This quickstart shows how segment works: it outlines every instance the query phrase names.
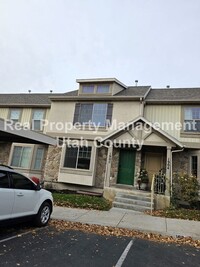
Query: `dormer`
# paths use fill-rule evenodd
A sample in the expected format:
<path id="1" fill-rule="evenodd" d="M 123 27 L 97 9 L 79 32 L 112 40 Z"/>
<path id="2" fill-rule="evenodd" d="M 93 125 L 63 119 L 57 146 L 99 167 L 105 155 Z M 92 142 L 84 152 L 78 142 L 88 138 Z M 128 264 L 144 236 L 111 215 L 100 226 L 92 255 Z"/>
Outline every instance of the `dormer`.
<path id="1" fill-rule="evenodd" d="M 94 79 L 77 79 L 76 82 L 79 83 L 79 90 L 78 94 L 82 96 L 110 96 L 108 95 L 112 96 L 127 88 L 125 85 L 115 78 L 96 78 Z"/>

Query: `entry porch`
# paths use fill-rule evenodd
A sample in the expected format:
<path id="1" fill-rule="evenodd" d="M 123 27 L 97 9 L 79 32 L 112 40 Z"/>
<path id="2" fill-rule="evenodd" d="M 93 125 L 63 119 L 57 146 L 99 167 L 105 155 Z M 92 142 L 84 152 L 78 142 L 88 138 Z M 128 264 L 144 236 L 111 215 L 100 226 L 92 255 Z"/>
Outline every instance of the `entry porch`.
<path id="1" fill-rule="evenodd" d="M 148 122 L 143 118 L 141 118 L 129 124 L 125 128 L 115 132 L 103 140 L 103 145 L 107 148 L 107 152 L 104 185 L 104 196 L 108 199 L 113 200 L 118 192 L 122 190 L 128 192 L 132 192 L 138 189 L 138 177 L 143 169 L 148 174 L 148 180 L 147 191 L 151 191 L 153 177 L 160 174 L 164 179 L 164 185 L 162 195 L 154 198 L 164 199 L 164 205 L 167 206 L 170 200 L 170 190 L 172 166 L 172 150 L 180 149 L 181 145 L 178 141 L 161 130 L 160 129 L 156 129 Z M 135 127 L 139 123 L 142 125 L 139 130 Z"/>

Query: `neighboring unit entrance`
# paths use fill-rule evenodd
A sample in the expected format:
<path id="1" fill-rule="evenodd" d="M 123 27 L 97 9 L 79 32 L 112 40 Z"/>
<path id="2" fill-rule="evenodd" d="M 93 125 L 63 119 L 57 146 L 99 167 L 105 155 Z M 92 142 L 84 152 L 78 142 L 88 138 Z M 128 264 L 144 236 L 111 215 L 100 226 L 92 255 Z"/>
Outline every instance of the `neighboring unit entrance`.
<path id="1" fill-rule="evenodd" d="M 146 170 L 147 170 L 149 178 L 149 182 L 151 183 L 153 175 L 156 174 L 158 174 L 159 170 L 163 167 L 163 154 L 159 153 L 152 153 L 148 152 L 146 153 L 145 162 Z"/>
<path id="2" fill-rule="evenodd" d="M 120 150 L 119 162 L 118 173 L 118 177 L 117 182 L 118 184 L 122 184 L 133 185 L 134 184 L 135 160 L 135 151 L 133 150 L 127 150 L 124 149 Z"/>

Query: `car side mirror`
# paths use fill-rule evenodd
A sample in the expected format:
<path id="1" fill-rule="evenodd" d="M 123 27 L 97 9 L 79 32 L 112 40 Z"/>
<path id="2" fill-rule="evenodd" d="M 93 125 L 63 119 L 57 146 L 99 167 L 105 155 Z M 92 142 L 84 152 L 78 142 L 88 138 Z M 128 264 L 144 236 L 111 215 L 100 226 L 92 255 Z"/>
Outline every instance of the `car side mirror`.
<path id="1" fill-rule="evenodd" d="M 40 191 L 41 189 L 41 185 L 39 184 L 38 183 L 35 187 L 36 192 L 37 191 Z"/>

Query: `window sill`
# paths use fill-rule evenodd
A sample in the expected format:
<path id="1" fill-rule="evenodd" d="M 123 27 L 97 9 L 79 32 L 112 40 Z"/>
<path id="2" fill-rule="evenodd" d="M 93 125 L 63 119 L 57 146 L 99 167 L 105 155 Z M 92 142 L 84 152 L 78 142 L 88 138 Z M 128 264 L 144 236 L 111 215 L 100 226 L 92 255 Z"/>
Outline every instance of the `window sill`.
<path id="1" fill-rule="evenodd" d="M 200 137 L 200 132 L 181 132 L 180 135 L 180 137 L 191 138 L 196 138 Z"/>
<path id="2" fill-rule="evenodd" d="M 77 129 L 77 127 L 72 128 L 75 130 L 82 131 L 89 131 L 93 132 L 96 131 L 101 132 L 99 131 L 106 132 L 108 131 L 110 127 L 104 126 L 99 126 L 97 125 L 96 127 L 92 126 L 84 125 L 80 125 Z"/>
<path id="3" fill-rule="evenodd" d="M 90 170 L 78 169 L 68 168 L 62 167 L 61 169 L 60 167 L 60 172 L 65 173 L 75 174 L 82 175 L 92 175 L 92 171 Z"/>

